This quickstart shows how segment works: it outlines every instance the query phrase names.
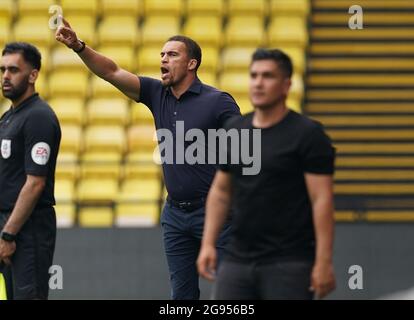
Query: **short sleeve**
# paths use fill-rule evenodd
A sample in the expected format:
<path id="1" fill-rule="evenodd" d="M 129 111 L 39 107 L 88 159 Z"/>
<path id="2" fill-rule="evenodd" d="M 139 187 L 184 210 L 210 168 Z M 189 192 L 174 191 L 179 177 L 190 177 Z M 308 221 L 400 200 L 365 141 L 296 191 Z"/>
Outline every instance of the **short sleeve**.
<path id="1" fill-rule="evenodd" d="M 322 125 L 318 124 L 304 138 L 300 147 L 300 154 L 303 168 L 305 172 L 320 174 L 326 174 L 333 175 L 334 171 L 335 153 L 335 149 L 332 145 L 330 138 L 326 134 L 323 129 Z"/>
<path id="2" fill-rule="evenodd" d="M 140 83 L 140 97 L 138 102 L 140 102 L 146 105 L 151 111 L 153 110 L 154 100 L 155 98 L 160 96 L 162 90 L 162 86 L 161 81 L 152 78 L 146 77 L 139 77 Z"/>
<path id="3" fill-rule="evenodd" d="M 25 170 L 26 174 L 38 176 L 47 176 L 49 170 L 52 157 L 58 152 L 59 142 L 58 125 L 49 114 L 45 113 L 40 110 L 38 110 L 30 113 L 30 114 L 24 124 L 23 132 L 24 136 L 25 156 Z"/>
<path id="4" fill-rule="evenodd" d="M 227 93 L 223 92 L 222 92 L 219 99 L 217 113 L 217 119 L 219 120 L 220 126 L 220 127 L 224 127 L 224 125 L 230 118 L 237 117 L 241 117 L 240 109 L 239 108 L 237 104 L 231 95 Z"/>

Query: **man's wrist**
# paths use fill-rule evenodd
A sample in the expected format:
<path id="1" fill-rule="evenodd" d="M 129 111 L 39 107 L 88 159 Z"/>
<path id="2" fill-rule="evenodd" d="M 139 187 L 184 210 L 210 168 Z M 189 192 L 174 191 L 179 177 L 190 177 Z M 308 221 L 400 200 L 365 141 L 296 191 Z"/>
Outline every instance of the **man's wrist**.
<path id="1" fill-rule="evenodd" d="M 71 49 L 77 53 L 80 53 L 81 52 L 85 49 L 86 45 L 85 42 L 79 39 L 78 39 L 75 45 L 75 46 L 71 47 L 73 48 Z"/>
<path id="2" fill-rule="evenodd" d="M 1 231 L 0 234 L 0 239 L 1 239 L 7 242 L 14 242 L 16 239 L 16 235 L 3 231 Z"/>

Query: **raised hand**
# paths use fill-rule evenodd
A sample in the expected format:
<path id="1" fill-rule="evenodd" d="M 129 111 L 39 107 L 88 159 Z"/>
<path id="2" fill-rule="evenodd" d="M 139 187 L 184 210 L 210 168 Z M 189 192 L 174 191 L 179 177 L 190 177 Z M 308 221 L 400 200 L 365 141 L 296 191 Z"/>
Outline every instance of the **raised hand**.
<path id="1" fill-rule="evenodd" d="M 79 43 L 78 38 L 75 32 L 70 25 L 68 21 L 66 21 L 61 15 L 60 18 L 63 24 L 60 25 L 57 30 L 55 34 L 55 39 L 60 42 L 64 44 L 68 47 L 75 50 L 80 47 L 81 44 Z"/>

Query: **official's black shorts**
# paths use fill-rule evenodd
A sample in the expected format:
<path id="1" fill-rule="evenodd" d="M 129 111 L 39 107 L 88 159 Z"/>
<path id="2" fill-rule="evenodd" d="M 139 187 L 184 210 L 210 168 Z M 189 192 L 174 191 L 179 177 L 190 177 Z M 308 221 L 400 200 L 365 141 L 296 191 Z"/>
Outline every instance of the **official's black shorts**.
<path id="1" fill-rule="evenodd" d="M 11 260 L 12 264 L 9 270 L 4 270 L 4 275 L 7 285 L 7 291 L 8 299 L 12 298 L 18 300 L 25 299 L 47 299 L 49 288 L 49 269 L 52 264 L 56 238 L 56 217 L 54 207 L 50 207 L 35 210 L 18 234 L 16 240 L 16 250 Z M 8 218 L 8 214 L 0 213 L 0 229 L 2 229 Z"/>

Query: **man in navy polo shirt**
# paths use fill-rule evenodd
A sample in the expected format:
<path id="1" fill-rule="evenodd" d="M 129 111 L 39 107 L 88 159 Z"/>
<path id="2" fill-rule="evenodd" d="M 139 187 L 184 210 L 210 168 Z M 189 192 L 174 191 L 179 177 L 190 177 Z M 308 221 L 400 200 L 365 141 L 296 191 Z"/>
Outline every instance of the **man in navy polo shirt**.
<path id="1" fill-rule="evenodd" d="M 162 164 L 168 196 L 161 220 L 164 236 L 164 244 L 169 268 L 173 299 L 199 299 L 198 275 L 195 263 L 198 255 L 203 229 L 206 197 L 217 167 L 207 161 L 192 164 L 178 159 L 184 159 L 184 153 L 190 142 L 180 141 L 178 132 L 182 129 L 184 134 L 193 129 L 198 129 L 207 135 L 208 129 L 220 129 L 229 118 L 240 115 L 239 109 L 233 98 L 228 94 L 201 83 L 197 76 L 197 71 L 201 63 L 201 49 L 196 42 L 186 36 L 175 36 L 168 39 L 161 51 L 161 81 L 145 77 L 139 77 L 120 68 L 111 60 L 101 55 L 87 46 L 83 41 L 79 40 L 67 21 L 62 18 L 64 24 L 56 31 L 56 39 L 75 51 L 91 71 L 112 84 L 131 99 L 144 103 L 152 111 L 157 129 L 168 129 L 172 134 L 172 144 L 166 147 L 174 149 L 174 162 Z M 220 237 L 217 247 L 221 253 L 228 238 L 229 228 L 227 224 Z"/>

